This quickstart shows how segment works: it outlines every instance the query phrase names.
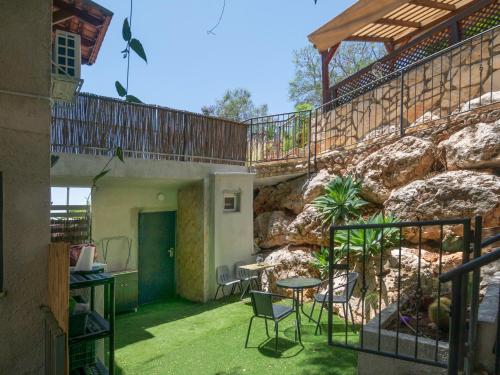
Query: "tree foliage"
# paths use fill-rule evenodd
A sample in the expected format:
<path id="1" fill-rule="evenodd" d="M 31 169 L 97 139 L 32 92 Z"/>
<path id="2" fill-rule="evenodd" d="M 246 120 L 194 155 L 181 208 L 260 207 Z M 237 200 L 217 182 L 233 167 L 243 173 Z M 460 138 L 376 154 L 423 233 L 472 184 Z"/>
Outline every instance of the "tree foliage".
<path id="1" fill-rule="evenodd" d="M 201 110 L 204 115 L 214 116 L 237 121 L 243 121 L 250 118 L 262 116 L 266 116 L 268 113 L 268 106 L 265 104 L 259 106 L 255 105 L 252 99 L 251 94 L 248 90 L 240 88 L 231 90 L 227 90 L 224 94 L 222 98 L 216 101 L 215 105 L 203 106 Z"/>
<path id="2" fill-rule="evenodd" d="M 289 84 L 289 98 L 296 105 L 302 103 L 309 103 L 315 106 L 319 106 L 322 100 L 321 87 L 321 57 L 317 50 L 311 45 L 294 51 L 292 60 L 295 67 L 295 75 L 293 79 Z M 382 57 L 385 53 L 384 47 L 380 44 L 375 43 L 353 42 L 343 42 L 330 63 L 330 82 L 332 85 L 348 77 L 366 66 Z"/>

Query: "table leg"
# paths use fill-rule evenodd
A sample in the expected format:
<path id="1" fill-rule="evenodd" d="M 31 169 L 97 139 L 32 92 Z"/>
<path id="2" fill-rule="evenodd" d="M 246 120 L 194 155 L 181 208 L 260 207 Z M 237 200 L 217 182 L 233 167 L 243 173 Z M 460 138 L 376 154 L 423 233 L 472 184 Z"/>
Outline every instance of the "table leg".
<path id="1" fill-rule="evenodd" d="M 295 336 L 295 340 L 297 340 L 297 336 L 299 341 L 301 344 L 301 340 L 300 323 L 301 325 L 300 318 L 300 291 L 298 290 L 294 290 L 295 312 L 296 310 L 296 325 Z"/>

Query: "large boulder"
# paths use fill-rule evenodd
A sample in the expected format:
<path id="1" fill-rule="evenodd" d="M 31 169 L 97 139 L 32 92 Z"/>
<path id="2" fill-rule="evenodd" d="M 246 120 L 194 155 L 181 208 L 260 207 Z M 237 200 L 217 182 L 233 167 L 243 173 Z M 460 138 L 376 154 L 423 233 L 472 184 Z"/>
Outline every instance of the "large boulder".
<path id="1" fill-rule="evenodd" d="M 264 212 L 268 212 L 280 210 L 284 207 L 283 203 L 287 201 L 287 197 L 295 190 L 300 190 L 307 180 L 307 176 L 303 176 L 274 185 L 264 186 L 260 187 L 254 199 L 254 214 L 258 215 Z"/>
<path id="2" fill-rule="evenodd" d="M 277 247 L 286 243 L 286 236 L 288 225 L 293 221 L 293 217 L 282 211 L 275 211 L 271 212 L 265 212 L 258 215 L 254 221 L 254 237 L 258 246 L 264 249 Z"/>
<path id="3" fill-rule="evenodd" d="M 429 220 L 455 218 L 471 218 L 477 215 L 483 215 L 483 223 L 485 227 L 498 225 L 500 217 L 500 177 L 484 173 L 472 171 L 449 171 L 424 180 L 418 180 L 392 192 L 388 200 L 384 203 L 386 212 L 394 215 L 404 221 Z M 423 227 L 422 239 L 439 241 L 440 237 L 440 226 Z M 413 242 L 418 241 L 418 231 L 411 230 L 406 232 L 407 239 Z"/>
<path id="4" fill-rule="evenodd" d="M 435 160 L 435 150 L 432 143 L 412 136 L 407 136 L 394 143 L 384 147 L 370 155 L 355 166 L 353 171 L 356 178 L 362 180 L 362 190 L 361 195 L 366 199 L 372 202 L 380 204 L 384 202 L 389 197 L 391 190 L 400 186 L 404 185 L 413 180 L 423 177 L 431 171 Z"/>
<path id="5" fill-rule="evenodd" d="M 262 278 L 263 289 L 268 291 L 277 292 L 284 294 L 286 293 L 290 295 L 291 291 L 278 289 L 275 282 L 282 279 L 297 277 L 313 277 L 318 278 L 320 275 L 318 269 L 313 266 L 312 262 L 314 258 L 312 254 L 314 248 L 302 246 L 297 247 L 291 246 L 285 246 L 269 253 L 264 257 L 264 262 L 275 265 L 272 269 L 270 269 L 263 273 Z M 314 290 L 308 291 L 312 295 Z M 306 296 L 311 297 L 309 296 L 306 291 Z"/>
<path id="6" fill-rule="evenodd" d="M 318 215 L 318 211 L 311 205 L 306 205 L 303 211 L 292 221 L 288 227 L 287 240 L 289 244 L 302 245 L 306 244 L 313 245 L 319 245 L 326 246 L 328 243 L 327 235 L 323 228 L 321 221 Z"/>
<path id="7" fill-rule="evenodd" d="M 323 194 L 325 190 L 324 187 L 333 177 L 327 170 L 323 169 L 307 180 L 296 179 L 296 182 L 288 195 L 284 197 L 281 202 L 281 207 L 291 210 L 293 213 L 298 214 L 302 211 L 305 205 L 311 203 L 314 199 Z"/>
<path id="8" fill-rule="evenodd" d="M 496 168 L 500 168 L 500 120 L 490 124 L 480 123 L 469 126 L 454 134 L 448 139 L 439 144 L 438 148 L 444 152 L 448 169 L 451 170 L 463 169 Z"/>

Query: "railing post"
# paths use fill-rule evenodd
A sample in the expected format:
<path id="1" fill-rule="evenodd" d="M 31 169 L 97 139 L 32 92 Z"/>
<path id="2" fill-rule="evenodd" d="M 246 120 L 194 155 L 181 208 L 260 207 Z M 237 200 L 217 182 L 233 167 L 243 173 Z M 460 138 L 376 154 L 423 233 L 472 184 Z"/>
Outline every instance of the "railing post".
<path id="1" fill-rule="evenodd" d="M 471 313 L 469 327 L 469 335 L 467 343 L 467 360 L 466 373 L 471 374 L 473 373 L 475 358 L 475 347 L 477 330 L 477 326 L 479 303 L 480 273 L 480 269 L 476 269 L 473 271 L 472 282 L 472 286 L 470 308 Z M 482 227 L 482 216 L 475 216 L 474 238 L 473 257 L 475 259 L 481 257 Z"/>
<path id="2" fill-rule="evenodd" d="M 254 118 L 250 119 L 250 133 L 249 152 L 249 166 L 251 172 L 252 166 L 252 161 L 253 153 L 252 155 L 253 141 L 253 119 Z"/>
<path id="3" fill-rule="evenodd" d="M 404 138 L 405 133 L 404 124 L 404 116 L 403 112 L 404 102 L 404 70 L 401 70 L 401 75 L 400 94 L 400 136 Z"/>
<path id="4" fill-rule="evenodd" d="M 448 367 L 448 375 L 457 375 L 459 370 L 459 363 L 461 359 L 460 356 L 461 352 L 460 348 L 462 344 L 460 340 L 462 335 L 461 332 L 463 331 L 465 322 L 463 321 L 461 312 L 462 298 L 462 282 L 463 278 L 462 275 L 457 275 L 452 281 L 452 298 L 451 325 L 449 346 Z"/>
<path id="5" fill-rule="evenodd" d="M 317 143 L 318 125 L 318 114 L 319 108 L 316 108 L 315 111 L 315 119 L 314 138 L 314 149 L 313 151 L 314 155 L 314 169 L 317 170 Z"/>
<path id="6" fill-rule="evenodd" d="M 332 225 L 329 230 L 329 243 L 328 264 L 329 268 L 328 276 L 329 274 L 328 283 L 328 340 L 328 344 L 331 345 L 333 344 L 333 283 L 334 259 L 334 244 L 335 230 Z"/>
<path id="7" fill-rule="evenodd" d="M 312 114 L 312 110 L 309 110 L 308 115 L 308 134 L 307 138 L 308 150 L 307 162 L 308 164 L 307 168 L 308 174 L 308 178 L 310 177 L 310 173 L 311 155 L 311 128 Z"/>

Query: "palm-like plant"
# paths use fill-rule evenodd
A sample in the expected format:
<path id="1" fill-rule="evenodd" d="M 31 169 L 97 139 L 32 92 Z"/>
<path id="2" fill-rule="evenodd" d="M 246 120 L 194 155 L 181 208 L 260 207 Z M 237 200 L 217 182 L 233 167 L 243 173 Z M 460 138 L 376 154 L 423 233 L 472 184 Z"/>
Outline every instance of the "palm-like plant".
<path id="1" fill-rule="evenodd" d="M 349 254 L 359 257 L 365 255 L 369 257 L 378 255 L 384 250 L 397 244 L 399 237 L 399 227 L 390 227 L 388 228 L 375 228 L 344 230 L 340 230 L 335 232 L 334 242 L 340 246 L 340 251 L 344 254 Z M 357 224 L 382 224 L 393 223 L 398 220 L 392 215 L 384 216 L 381 212 L 372 216 L 366 220 L 360 219 L 355 222 Z"/>
<path id="2" fill-rule="evenodd" d="M 360 182 L 356 181 L 351 176 L 346 177 L 336 177 L 327 184 L 325 188 L 325 194 L 315 199 L 312 204 L 318 211 L 324 227 L 334 223 L 341 224 L 351 218 L 359 216 L 359 209 L 368 203 L 359 197 L 361 186 Z"/>

